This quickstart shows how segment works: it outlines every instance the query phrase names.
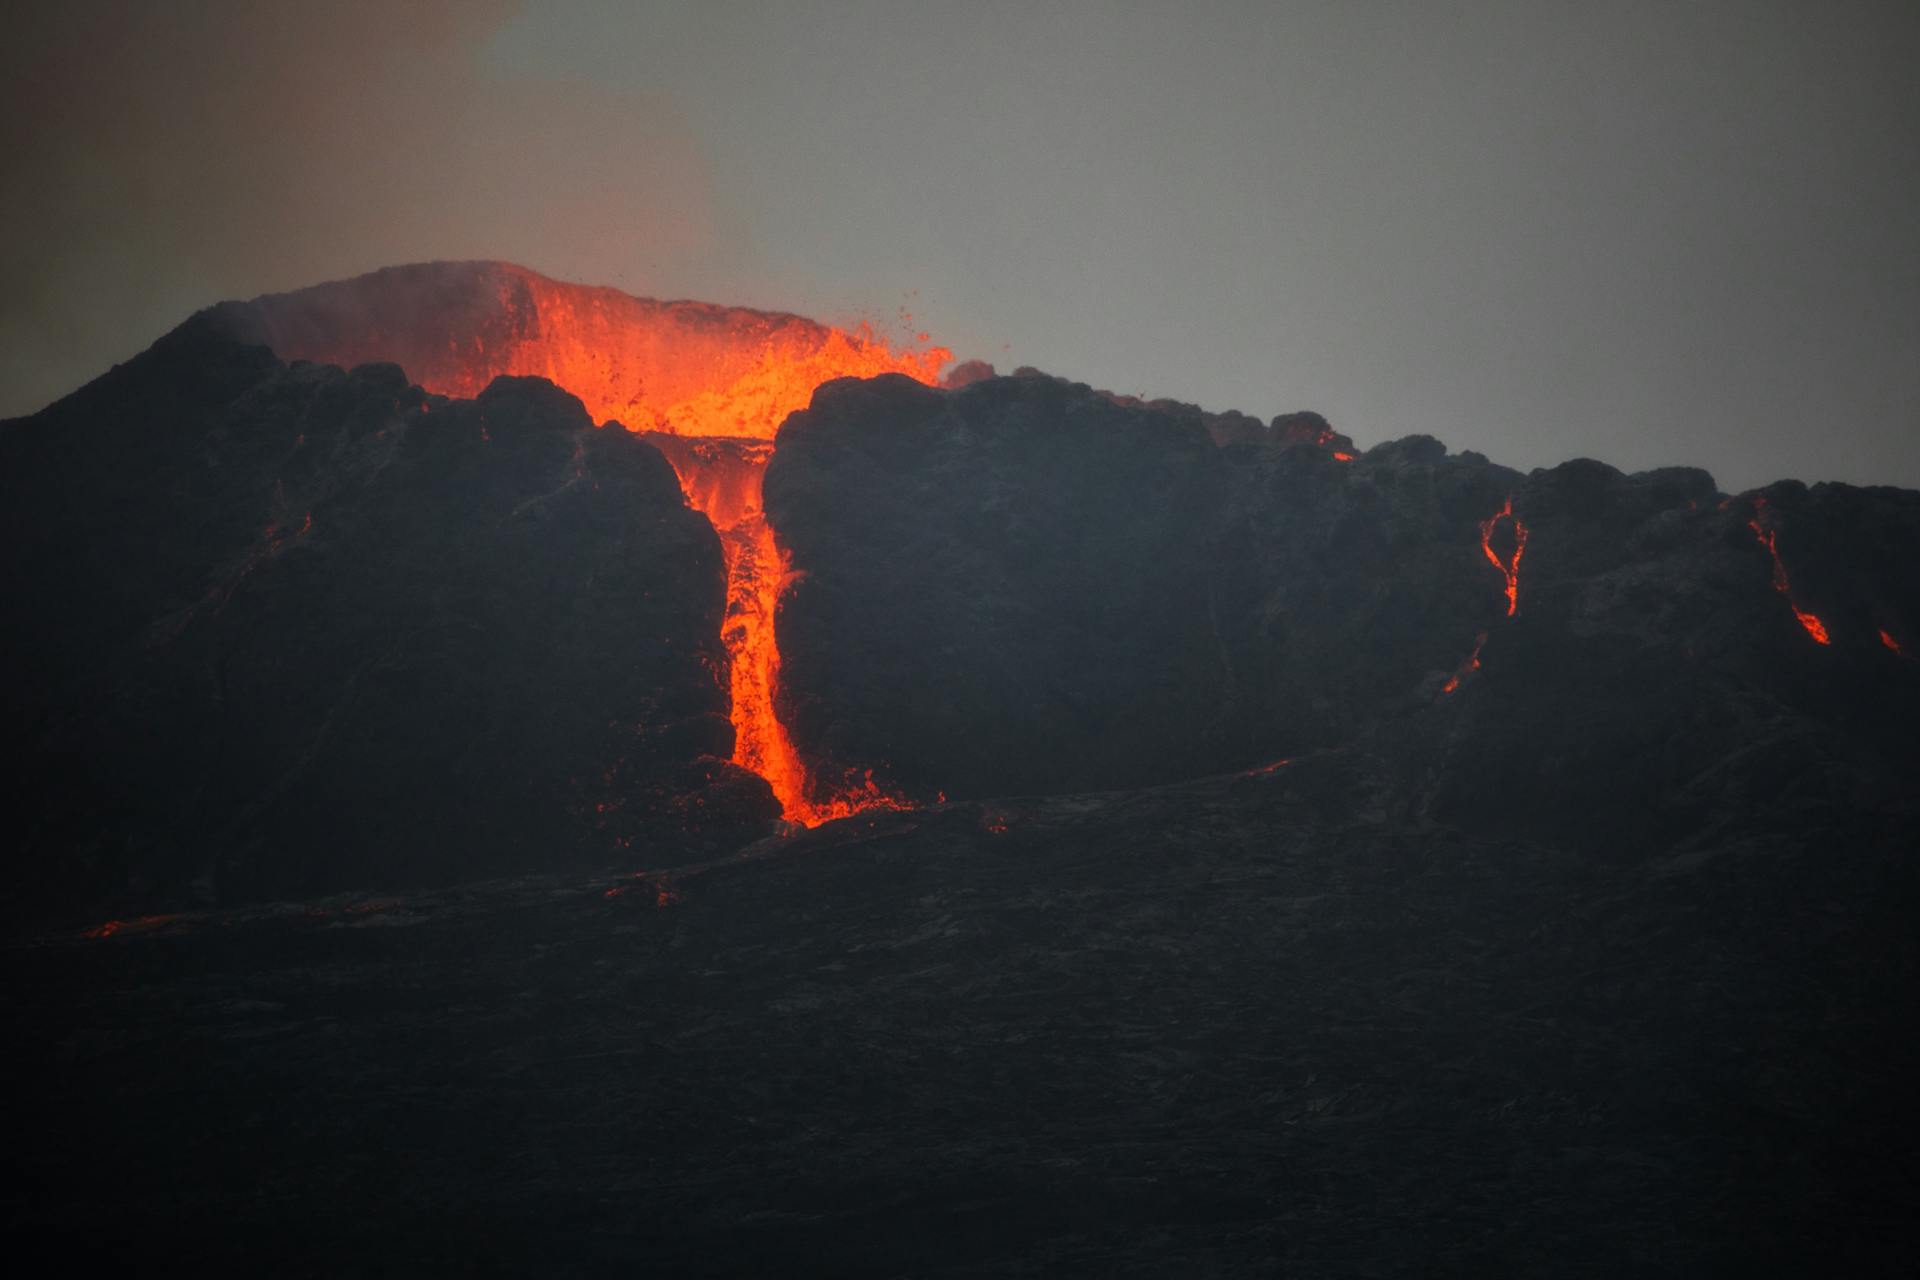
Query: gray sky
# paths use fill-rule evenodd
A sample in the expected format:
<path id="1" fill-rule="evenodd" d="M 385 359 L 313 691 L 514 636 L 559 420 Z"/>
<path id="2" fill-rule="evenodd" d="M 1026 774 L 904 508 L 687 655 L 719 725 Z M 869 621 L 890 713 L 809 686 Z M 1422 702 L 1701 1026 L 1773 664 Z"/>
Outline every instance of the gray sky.
<path id="1" fill-rule="evenodd" d="M 901 307 L 959 355 L 1046 368 L 1099 386 L 1266 414 L 1314 407 L 1363 444 L 1421 431 L 1524 468 L 1586 454 L 1626 467 L 1697 463 L 1735 489 L 1782 476 L 1920 485 L 1920 4 L 1704 1 L 1214 4 L 588 2 L 117 5 L 96 2 L 30 7 L 1 58 L 0 413 L 28 411 L 133 353 L 197 306 L 422 258 L 501 257 L 563 278 L 892 324 Z"/>

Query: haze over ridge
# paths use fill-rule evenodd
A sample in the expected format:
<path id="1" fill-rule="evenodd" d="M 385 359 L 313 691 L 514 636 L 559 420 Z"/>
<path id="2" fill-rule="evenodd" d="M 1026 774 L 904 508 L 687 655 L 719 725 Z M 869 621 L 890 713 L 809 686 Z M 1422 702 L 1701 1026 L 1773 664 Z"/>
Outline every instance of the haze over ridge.
<path id="1" fill-rule="evenodd" d="M 1421 431 L 1525 469 L 1584 453 L 1630 469 L 1677 462 L 1706 466 L 1730 489 L 1784 476 L 1920 486 L 1920 250 L 1907 230 L 1920 185 L 1920 100 L 1908 72 L 1920 50 L 1920 14 L 1894 3 L 1578 7 L 1564 4 L 1210 6 L 1198 16 L 1082 6 L 778 5 L 366 4 L 264 14 L 226 2 L 157 11 L 100 2 L 30 10 L 4 59 L 6 212 L 0 215 L 0 413 L 28 412 L 138 350 L 197 306 L 416 260 L 506 258 L 558 278 L 841 319 L 903 307 L 958 355 L 1037 365 L 1100 386 L 1258 413 L 1315 407 L 1364 444 Z"/>

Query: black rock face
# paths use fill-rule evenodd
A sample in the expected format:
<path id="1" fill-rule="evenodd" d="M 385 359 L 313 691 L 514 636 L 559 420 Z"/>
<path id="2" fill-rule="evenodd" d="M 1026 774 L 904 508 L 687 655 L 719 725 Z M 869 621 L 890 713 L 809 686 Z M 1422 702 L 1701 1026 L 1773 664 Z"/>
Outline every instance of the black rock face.
<path id="1" fill-rule="evenodd" d="M 1218 756 L 1206 735 L 1228 704 L 1227 675 L 1214 637 L 1203 528 L 1219 484 L 1221 456 L 1203 429 L 1083 394 L 1049 378 L 990 379 L 947 394 L 898 376 L 828 384 L 782 428 L 765 481 L 767 512 L 801 576 L 784 600 L 778 631 L 782 657 L 781 712 L 803 756 L 851 766 L 877 762 L 909 787 L 958 795 L 1145 783 L 1196 772 Z"/>
<path id="2" fill-rule="evenodd" d="M 8 755 L 27 770 L 11 806 L 16 891 L 30 899 L 228 897 L 467 877 L 591 857 L 670 861 L 672 849 L 748 838 L 777 812 L 763 783 L 723 762 L 729 753 L 721 552 L 707 520 L 685 508 L 671 467 L 639 438 L 593 428 L 576 398 L 540 379 L 498 379 L 473 402 L 427 396 L 395 366 L 287 366 L 194 320 L 141 356 L 38 415 L 0 426 L 0 577 L 10 604 L 5 640 Z"/>
<path id="3" fill-rule="evenodd" d="M 382 313 L 426 353 L 511 334 L 531 272 L 442 264 L 205 315 L 40 415 L 0 425 L 0 748 L 7 752 L 10 922 L 0 1016 L 25 1080 L 7 1124 L 31 1193 L 0 1201 L 0 1230 L 65 1258 L 189 1256 L 242 1272 L 490 1272 L 896 1275 L 1904 1275 L 1916 1253 L 1920 975 L 1920 493 L 1788 482 L 1730 497 L 1695 469 L 1628 475 L 1587 459 L 1524 475 L 1417 435 L 1361 452 L 1315 413 L 1259 420 L 974 366 L 941 391 L 898 377 L 826 384 L 773 442 L 595 430 L 573 394 L 537 378 L 498 378 L 468 401 L 424 394 L 395 364 L 289 364 L 234 337 L 238 320 L 383 346 Z M 779 709 L 806 764 L 827 774 L 871 768 L 917 806 L 786 829 L 766 782 L 731 765 L 722 542 L 681 496 L 676 466 L 724 525 L 756 515 L 765 511 L 792 564 L 779 633 Z M 648 365 L 699 380 L 686 344 Z M 717 309 L 670 303 L 694 335 Z"/>
<path id="4" fill-rule="evenodd" d="M 957 797 L 1122 786 L 1253 767 L 1305 752 L 1364 747 L 1401 763 L 1395 804 L 1420 817 L 1613 845 L 1761 815 L 1810 788 L 1843 811 L 1845 789 L 1895 804 L 1914 761 L 1920 678 L 1908 637 L 1920 632 L 1920 494 L 1823 484 L 1724 498 L 1704 471 L 1676 469 L 1630 476 L 1588 460 L 1525 476 L 1417 436 L 1357 455 L 1318 415 L 1291 414 L 1258 431 L 1197 418 L 1187 405 L 1135 404 L 1031 372 L 938 392 L 901 379 L 832 383 L 783 427 L 766 482 L 768 510 L 800 576 L 780 615 L 785 711 L 801 751 L 839 762 L 881 761 L 902 785 Z M 1823 619 L 1825 645 L 1795 619 L 1796 608 Z M 1792 589 L 1776 590 L 1768 530 Z"/>

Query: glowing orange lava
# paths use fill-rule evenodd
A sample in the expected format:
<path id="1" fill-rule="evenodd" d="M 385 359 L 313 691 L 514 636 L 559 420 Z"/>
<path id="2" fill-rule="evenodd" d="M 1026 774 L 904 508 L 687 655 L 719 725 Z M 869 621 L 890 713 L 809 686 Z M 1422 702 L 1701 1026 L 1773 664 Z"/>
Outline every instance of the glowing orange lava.
<path id="1" fill-rule="evenodd" d="M 1878 633 L 1881 644 L 1898 656 L 1903 656 L 1902 646 L 1896 638 L 1888 631 L 1881 628 Z"/>
<path id="2" fill-rule="evenodd" d="M 774 707 L 781 665 L 774 625 L 780 597 L 790 575 L 789 561 L 764 514 L 761 489 L 773 444 L 762 440 L 687 435 L 675 438 L 653 437 L 653 442 L 674 466 L 690 505 L 706 514 L 719 534 L 727 567 L 729 607 L 721 636 L 730 656 L 731 717 L 736 735 L 734 762 L 766 778 L 781 804 L 785 819 L 810 826 L 873 809 L 905 809 L 908 803 L 880 787 L 870 775 L 836 784 L 815 776 L 797 752 Z"/>
<path id="3" fill-rule="evenodd" d="M 1507 616 L 1514 616 L 1517 612 L 1519 568 L 1528 540 L 1528 529 L 1513 512 L 1512 500 L 1509 495 L 1500 511 L 1480 524 L 1481 545 L 1486 558 L 1503 574 L 1508 605 Z M 1491 544 L 1497 525 L 1504 519 L 1510 521 L 1515 540 L 1511 560 L 1503 560 Z"/>
<path id="4" fill-rule="evenodd" d="M 1757 496 L 1754 500 L 1754 513 L 1748 524 L 1761 546 L 1767 550 L 1772 560 L 1772 586 L 1787 602 L 1796 619 L 1813 640 L 1824 647 L 1832 644 L 1828 629 L 1818 616 L 1800 607 L 1793 597 L 1787 572 L 1777 548 L 1777 530 L 1770 527 L 1771 518 L 1768 513 L 1768 499 Z"/>
<path id="5" fill-rule="evenodd" d="M 579 397 L 594 420 L 648 433 L 674 466 L 689 505 L 707 515 L 722 539 L 728 578 L 728 610 L 722 636 L 730 657 L 734 761 L 768 779 L 788 819 L 809 825 L 871 809 L 908 807 L 866 776 L 840 783 L 813 777 L 774 710 L 780 664 L 774 621 L 789 565 L 762 510 L 762 481 L 775 434 L 790 412 L 807 407 L 817 386 L 836 378 L 901 373 L 931 385 L 952 354 L 918 334 L 898 348 L 864 325 L 842 330 L 789 314 L 640 298 L 618 290 L 558 282 L 504 262 L 408 266 L 247 304 L 246 331 L 285 358 L 309 358 L 347 365 L 390 359 L 431 393 L 472 398 L 498 376 L 543 376 Z"/>
<path id="6" fill-rule="evenodd" d="M 1475 645 L 1466 663 L 1448 679 L 1442 690 L 1443 694 L 1450 694 L 1456 691 L 1467 674 L 1481 669 L 1481 654 L 1489 634 L 1483 631 L 1477 636 Z"/>

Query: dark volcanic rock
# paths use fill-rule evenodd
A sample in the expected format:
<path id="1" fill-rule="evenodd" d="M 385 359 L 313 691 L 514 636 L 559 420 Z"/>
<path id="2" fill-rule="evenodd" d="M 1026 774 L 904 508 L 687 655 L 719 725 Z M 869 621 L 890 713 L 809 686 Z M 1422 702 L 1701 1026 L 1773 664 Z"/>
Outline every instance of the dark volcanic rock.
<path id="1" fill-rule="evenodd" d="M 30 897 L 238 895 L 467 876 L 590 856 L 662 860 L 664 847 L 618 854 L 616 844 L 743 839 L 774 813 L 764 786 L 721 762 L 732 748 L 719 626 L 725 591 L 719 546 L 705 519 L 685 508 L 672 470 L 654 449 L 625 433 L 595 431 L 576 398 L 539 379 L 499 379 L 472 402 L 425 396 L 395 365 L 290 367 L 195 320 L 46 412 L 0 426 L 0 579 L 10 603 L 5 639 L 8 757 L 21 763 L 9 816 L 16 890 Z"/>
<path id="2" fill-rule="evenodd" d="M 800 576 L 780 615 L 785 707 L 801 750 L 844 762 L 883 761 L 903 784 L 956 796 L 1110 786 L 1249 767 L 1307 750 L 1370 743 L 1402 765 L 1399 805 L 1447 821 L 1616 845 L 1765 813 L 1778 802 L 1908 804 L 1920 686 L 1911 637 L 1920 623 L 1920 494 L 1825 485 L 1723 499 L 1705 472 L 1676 469 L 1631 476 L 1587 460 L 1524 476 L 1422 436 L 1386 443 L 1356 457 L 1318 414 L 1293 414 L 1260 431 L 1227 431 L 1180 406 L 1134 404 L 1029 371 L 942 393 L 899 379 L 829 385 L 783 428 L 766 483 L 768 510 Z M 1772 528 L 1799 607 L 1824 617 L 1832 643 L 1816 644 L 1772 580 L 1772 558 L 1752 526 Z M 1512 615 L 1504 570 L 1519 559 Z"/>
<path id="3" fill-rule="evenodd" d="M 803 755 L 853 765 L 878 761 L 903 783 L 957 795 L 1145 782 L 1198 771 L 1209 761 L 1207 728 L 1223 711 L 1226 683 L 1211 623 L 1204 545 L 1194 536 L 1218 487 L 1219 454 L 1203 430 L 1040 378 L 989 379 L 947 394 L 897 376 L 828 384 L 782 428 L 765 483 L 767 510 L 801 573 L 780 612 L 781 711 Z"/>
<path id="4" fill-rule="evenodd" d="M 67 1259 L 190 1256 L 213 1272 L 471 1274 L 1595 1277 L 1905 1274 L 1919 1246 L 1920 1108 L 1916 1108 L 1920 877 L 1908 829 L 1865 826 L 1832 846 L 1818 824 L 1715 843 L 1676 857 L 1625 864 L 1384 818 L 1381 762 L 1343 752 L 1256 777 L 1121 793 L 967 805 L 830 826 L 751 856 L 649 879 L 511 882 L 381 900 L 340 899 L 125 925 L 111 936 L 51 938 L 5 951 L 0 1013 L 19 1073 L 9 1150 L 32 1190 L 0 1205 L 9 1239 Z"/>
<path id="5" fill-rule="evenodd" d="M 768 442 L 596 432 L 571 394 L 536 378 L 495 380 L 470 402 L 424 395 L 396 365 L 288 365 L 232 338 L 238 321 L 380 344 L 378 301 L 423 349 L 512 335 L 544 313 L 531 272 L 438 266 L 220 311 L 35 417 L 0 426 L 1 647 L 15 896 L 116 901 L 82 927 L 11 936 L 0 1019 L 22 1075 L 6 1124 L 24 1190 L 0 1199 L 0 1227 L 29 1254 L 258 1273 L 1381 1275 L 1905 1275 L 1917 1250 L 1920 831 L 1920 494 L 1786 483 L 1730 499 L 1692 469 L 1628 475 L 1587 459 L 1524 476 L 1417 435 L 1360 453 L 1317 414 L 1256 419 L 1110 395 L 1027 371 L 937 391 L 900 378 L 828 384 L 779 434 L 764 495 L 795 572 L 781 618 L 780 706 L 809 765 L 887 770 L 927 804 L 745 844 L 776 812 L 766 783 L 729 765 L 721 543 L 680 498 L 675 466 L 729 522 L 752 511 Z M 433 880 L 459 885 L 202 909 L 146 902 Z M 679 337 L 647 358 L 689 377 L 714 309 L 669 303 Z M 623 874 L 478 877 L 618 856 Z M 603 296 L 595 325 L 661 305 Z"/>

